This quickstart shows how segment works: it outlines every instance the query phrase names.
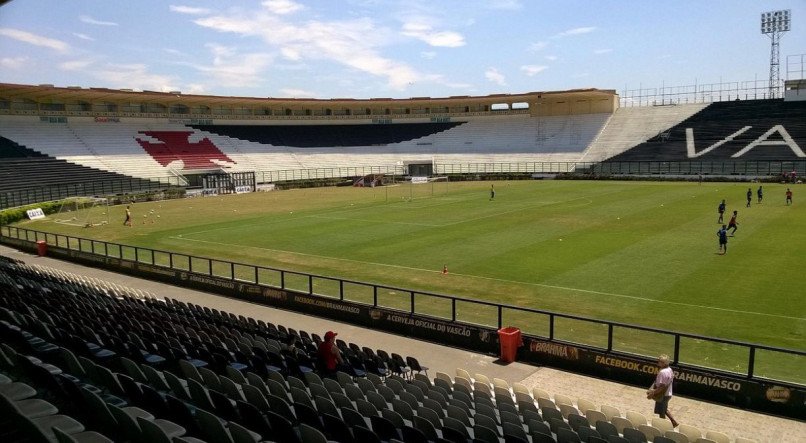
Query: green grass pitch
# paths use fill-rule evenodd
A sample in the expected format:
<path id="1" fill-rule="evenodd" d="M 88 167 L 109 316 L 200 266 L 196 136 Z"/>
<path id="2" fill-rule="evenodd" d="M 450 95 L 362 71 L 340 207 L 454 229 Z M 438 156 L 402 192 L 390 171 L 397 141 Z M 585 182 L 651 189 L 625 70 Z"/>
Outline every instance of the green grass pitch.
<path id="1" fill-rule="evenodd" d="M 134 227 L 123 227 L 125 206 L 110 207 L 109 224 L 88 229 L 45 221 L 22 223 L 26 227 L 176 252 L 471 298 L 670 330 L 806 350 L 806 276 L 803 255 L 806 250 L 806 201 L 799 186 L 793 186 L 795 205 L 785 206 L 784 184 L 764 184 L 764 203 L 755 202 L 758 184 L 590 181 L 504 181 L 496 182 L 457 182 L 370 188 L 317 188 L 132 204 Z M 726 198 L 729 213 L 738 209 L 739 230 L 729 239 L 727 255 L 717 255 L 717 204 Z M 753 187 L 752 207 L 745 208 L 747 186 Z M 495 200 L 490 199 L 490 186 L 495 185 Z M 485 313 L 462 313 L 469 319 Z M 528 332 L 530 324 L 518 324 Z"/>

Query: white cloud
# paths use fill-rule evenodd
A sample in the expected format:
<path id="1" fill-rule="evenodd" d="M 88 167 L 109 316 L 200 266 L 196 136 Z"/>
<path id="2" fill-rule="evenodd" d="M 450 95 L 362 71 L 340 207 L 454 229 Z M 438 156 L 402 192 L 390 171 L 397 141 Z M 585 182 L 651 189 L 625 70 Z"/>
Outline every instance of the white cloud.
<path id="1" fill-rule="evenodd" d="M 90 24 L 102 26 L 119 26 L 119 24 L 115 22 L 107 21 L 102 21 L 95 19 L 90 16 L 86 15 L 79 16 L 79 20 L 85 23 Z"/>
<path id="2" fill-rule="evenodd" d="M 112 88 L 122 88 L 138 90 L 148 90 L 166 92 L 182 89 L 178 86 L 175 76 L 156 74 L 149 72 L 147 64 L 99 64 L 92 60 L 72 60 L 57 65 L 61 70 L 70 71 L 83 71 L 100 82 L 99 86 L 107 85 Z"/>
<path id="3" fill-rule="evenodd" d="M 548 42 L 543 41 L 539 41 L 534 43 L 533 43 L 529 46 L 528 50 L 532 52 L 536 52 L 540 51 L 544 49 L 548 46 Z"/>
<path id="4" fill-rule="evenodd" d="M 185 53 L 179 50 L 172 48 L 163 48 L 163 51 L 169 54 L 173 55 L 182 56 L 186 55 Z"/>
<path id="5" fill-rule="evenodd" d="M 589 33 L 593 32 L 598 28 L 594 27 L 579 27 L 573 28 L 556 34 L 553 38 L 559 38 L 576 35 L 580 35 Z"/>
<path id="6" fill-rule="evenodd" d="M 519 68 L 526 74 L 524 75 L 526 75 L 531 77 L 547 69 L 548 67 L 547 66 L 539 65 L 524 65 Z"/>
<path id="7" fill-rule="evenodd" d="M 299 61 L 302 57 L 298 49 L 294 47 L 285 47 L 280 49 L 282 55 L 287 59 L 293 61 Z"/>
<path id="8" fill-rule="evenodd" d="M 90 41 L 95 41 L 95 39 L 85 34 L 81 33 L 75 33 L 75 32 L 71 34 L 80 39 Z"/>
<path id="9" fill-rule="evenodd" d="M 35 34 L 29 32 L 11 28 L 0 28 L 0 35 L 2 35 L 16 40 L 38 46 L 49 48 L 61 52 L 65 52 L 69 49 L 69 45 L 61 40 L 53 39 Z"/>
<path id="10" fill-rule="evenodd" d="M 194 15 L 202 15 L 209 14 L 211 11 L 207 8 L 196 7 L 181 5 L 170 5 L 169 8 L 171 11 L 183 14 Z"/>
<path id="11" fill-rule="evenodd" d="M 486 70 L 484 75 L 486 79 L 501 86 L 506 86 L 505 76 L 499 72 L 496 68 L 491 67 Z"/>
<path id="12" fill-rule="evenodd" d="M 487 5 L 490 9 L 511 10 L 518 10 L 522 9 L 522 3 L 518 0 L 488 0 Z"/>
<path id="13" fill-rule="evenodd" d="M 59 64 L 59 69 L 67 71 L 77 71 L 85 69 L 94 62 L 90 60 L 73 60 L 71 61 L 67 61 Z"/>
<path id="14" fill-rule="evenodd" d="M 432 51 L 422 51 L 420 54 L 422 58 L 427 59 L 432 59 L 436 58 L 437 54 L 436 52 Z"/>
<path id="15" fill-rule="evenodd" d="M 19 69 L 23 67 L 27 61 L 27 57 L 4 57 L 0 59 L 0 67 L 7 69 Z"/>
<path id="16" fill-rule="evenodd" d="M 311 98 L 316 97 L 316 94 L 310 91 L 300 89 L 290 88 L 284 88 L 279 91 L 287 98 Z"/>
<path id="17" fill-rule="evenodd" d="M 192 65 L 198 70 L 211 76 L 217 84 L 230 87 L 239 87 L 257 85 L 262 78 L 262 70 L 272 62 L 272 58 L 269 54 L 258 53 L 240 54 L 236 48 L 215 44 L 204 45 L 211 51 L 213 58 L 212 65 Z"/>
<path id="18" fill-rule="evenodd" d="M 605 49 L 600 49 L 594 50 L 594 54 L 598 54 L 599 55 L 609 53 L 613 51 L 613 49 L 611 48 L 603 48 Z"/>
<path id="19" fill-rule="evenodd" d="M 184 94 L 203 94 L 207 91 L 204 85 L 196 83 L 186 84 L 183 90 Z"/>
<path id="20" fill-rule="evenodd" d="M 403 25 L 402 34 L 411 37 L 421 40 L 432 46 L 441 47 L 459 47 L 465 45 L 464 37 L 459 33 L 451 31 L 434 31 L 429 24 L 422 23 L 408 22 Z"/>
<path id="21" fill-rule="evenodd" d="M 299 53 L 300 61 L 329 61 L 376 76 L 386 78 L 389 87 L 404 90 L 411 83 L 425 77 L 406 64 L 380 55 L 377 48 L 388 40 L 389 30 L 376 27 L 373 21 L 366 18 L 338 21 L 310 21 L 299 24 L 285 20 L 280 16 L 258 11 L 246 14 L 219 15 L 198 19 L 194 22 L 200 26 L 220 31 L 261 38 L 265 43 L 286 55 Z"/>
<path id="22" fill-rule="evenodd" d="M 558 58 L 558 56 L 554 55 L 548 55 L 544 57 L 547 60 L 552 61 L 556 61 Z"/>
<path id="23" fill-rule="evenodd" d="M 304 6 L 300 4 L 290 0 L 267 0 L 261 3 L 266 9 L 275 14 L 282 15 L 290 14 L 298 11 L 304 9 Z"/>
<path id="24" fill-rule="evenodd" d="M 113 88 L 126 88 L 140 90 L 148 90 L 164 92 L 168 92 L 182 89 L 176 84 L 176 79 L 172 76 L 149 73 L 148 68 L 145 64 L 108 64 L 102 67 L 98 67 L 90 71 L 92 76 L 108 84 Z"/>

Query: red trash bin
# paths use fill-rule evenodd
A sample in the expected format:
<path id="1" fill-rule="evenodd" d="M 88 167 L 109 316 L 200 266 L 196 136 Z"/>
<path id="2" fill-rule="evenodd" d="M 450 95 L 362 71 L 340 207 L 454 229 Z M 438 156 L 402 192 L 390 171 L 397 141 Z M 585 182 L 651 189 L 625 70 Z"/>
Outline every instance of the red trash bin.
<path id="1" fill-rule="evenodd" d="M 515 361 L 517 351 L 518 347 L 522 345 L 521 330 L 516 327 L 506 327 L 498 330 L 500 346 L 500 359 L 505 362 L 509 363 Z"/>
<path id="2" fill-rule="evenodd" d="M 47 250 L 47 245 L 46 241 L 42 240 L 36 242 L 37 246 L 37 252 L 40 257 L 46 256 Z"/>

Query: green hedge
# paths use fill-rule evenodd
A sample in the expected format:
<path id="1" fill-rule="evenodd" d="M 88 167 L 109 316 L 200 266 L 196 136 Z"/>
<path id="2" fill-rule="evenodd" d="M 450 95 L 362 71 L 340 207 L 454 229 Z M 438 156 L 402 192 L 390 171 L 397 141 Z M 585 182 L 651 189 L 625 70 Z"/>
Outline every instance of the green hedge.
<path id="1" fill-rule="evenodd" d="M 65 201 L 53 201 L 28 205 L 20 207 L 12 208 L 0 211 L 0 225 L 6 225 L 18 222 L 27 218 L 26 211 L 32 209 L 41 208 L 46 216 L 58 212 Z M 72 211 L 76 209 L 76 202 L 72 201 L 67 204 L 66 208 Z"/>
<path id="2" fill-rule="evenodd" d="M 11 208 L 0 211 L 0 225 L 6 225 L 18 222 L 27 218 L 26 211 L 32 209 L 41 208 L 46 215 L 57 213 L 60 210 L 75 211 L 82 197 L 78 197 L 54 201 L 38 203 L 19 207 Z M 155 201 L 180 198 L 185 196 L 185 188 L 170 188 L 165 190 L 136 193 L 111 196 L 107 197 L 109 205 L 127 204 L 133 202 Z"/>

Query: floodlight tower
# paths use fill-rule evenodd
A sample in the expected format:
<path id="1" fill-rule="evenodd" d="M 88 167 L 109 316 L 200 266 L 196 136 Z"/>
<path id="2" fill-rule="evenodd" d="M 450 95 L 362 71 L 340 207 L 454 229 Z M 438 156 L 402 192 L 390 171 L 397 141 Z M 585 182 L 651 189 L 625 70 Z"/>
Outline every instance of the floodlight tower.
<path id="1" fill-rule="evenodd" d="M 761 33 L 768 35 L 771 39 L 770 67 L 769 82 L 769 97 L 774 99 L 777 94 L 780 77 L 779 70 L 780 66 L 779 55 L 779 40 L 783 33 L 790 30 L 790 10 L 779 10 L 766 12 L 761 14 Z"/>

